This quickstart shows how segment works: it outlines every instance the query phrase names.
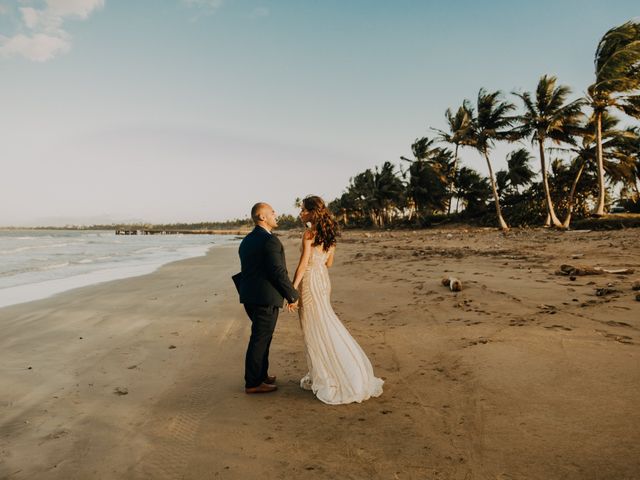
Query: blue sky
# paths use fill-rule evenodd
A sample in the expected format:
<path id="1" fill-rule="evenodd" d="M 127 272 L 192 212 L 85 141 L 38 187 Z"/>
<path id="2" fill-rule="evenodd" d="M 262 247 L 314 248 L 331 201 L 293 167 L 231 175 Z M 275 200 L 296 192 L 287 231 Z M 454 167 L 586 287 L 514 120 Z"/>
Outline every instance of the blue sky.
<path id="1" fill-rule="evenodd" d="M 603 32 L 640 14 L 637 2 L 624 0 L 507 2 L 437 1 L 185 0 L 0 0 L 0 129 L 2 133 L 0 191 L 0 225 L 139 220 L 154 222 L 217 220 L 245 216 L 255 200 L 270 201 L 279 212 L 294 213 L 293 199 L 313 192 L 330 200 L 341 193 L 354 173 L 409 154 L 413 139 L 430 134 L 429 127 L 444 128 L 444 110 L 457 107 L 465 98 L 474 99 L 480 86 L 494 91 L 532 90 L 542 74 L 554 74 L 580 96 L 592 80 L 594 50 Z M 471 152 L 462 151 L 462 163 L 486 173 L 484 162 Z M 494 153 L 495 169 L 500 168 L 513 145 L 501 145 Z"/>

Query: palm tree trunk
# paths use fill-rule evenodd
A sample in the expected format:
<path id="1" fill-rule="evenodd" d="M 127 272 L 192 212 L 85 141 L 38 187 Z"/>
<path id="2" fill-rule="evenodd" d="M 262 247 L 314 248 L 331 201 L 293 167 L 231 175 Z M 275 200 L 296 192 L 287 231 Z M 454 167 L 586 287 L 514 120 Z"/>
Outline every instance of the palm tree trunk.
<path id="1" fill-rule="evenodd" d="M 568 229 L 570 224 L 572 215 L 573 207 L 573 201 L 576 189 L 579 181 L 586 165 L 586 161 L 585 163 L 584 160 L 573 182 L 568 198 L 567 210 L 567 214 L 564 221 L 562 226 L 564 229 Z"/>
<path id="2" fill-rule="evenodd" d="M 488 167 L 489 171 L 489 176 L 492 188 L 494 199 L 497 217 L 500 227 L 503 231 L 507 231 L 510 229 L 502 216 L 501 210 L 499 202 L 499 198 L 495 181 L 492 167 L 487 153 L 484 151 L 484 156 L 487 162 Z"/>
<path id="3" fill-rule="evenodd" d="M 602 111 L 596 111 L 596 116 L 595 120 L 596 126 L 596 155 L 598 174 L 598 179 L 599 191 L 597 204 L 594 213 L 595 216 L 604 216 L 605 196 L 604 167 L 603 162 L 602 139 Z"/>
<path id="4" fill-rule="evenodd" d="M 538 135 L 538 140 L 543 183 L 544 188 L 548 214 L 548 219 L 550 220 L 554 227 L 563 227 L 557 216 L 554 210 L 549 188 L 546 165 L 545 157 L 544 152 L 544 137 Z"/>
<path id="5" fill-rule="evenodd" d="M 449 215 L 451 214 L 451 210 L 453 194 L 453 189 L 455 180 L 455 176 L 457 167 L 458 155 L 458 150 L 459 146 L 456 142 L 455 147 L 454 159 L 453 170 L 453 176 L 450 182 L 449 186 L 448 205 L 448 209 L 447 214 Z"/>

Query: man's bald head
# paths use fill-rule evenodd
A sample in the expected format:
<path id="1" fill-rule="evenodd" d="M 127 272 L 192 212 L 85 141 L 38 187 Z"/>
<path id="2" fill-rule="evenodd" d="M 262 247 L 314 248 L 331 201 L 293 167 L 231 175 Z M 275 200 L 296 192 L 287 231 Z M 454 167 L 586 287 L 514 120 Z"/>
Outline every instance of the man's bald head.
<path id="1" fill-rule="evenodd" d="M 270 231 L 278 226 L 276 213 L 272 207 L 268 203 L 260 202 L 255 204 L 252 208 L 251 212 L 251 216 L 256 226 L 260 226 Z"/>
<path id="2" fill-rule="evenodd" d="M 260 221 L 264 220 L 264 215 L 267 210 L 271 210 L 271 206 L 266 203 L 262 202 L 258 202 L 252 207 L 251 212 L 251 217 L 253 221 L 256 226 Z"/>

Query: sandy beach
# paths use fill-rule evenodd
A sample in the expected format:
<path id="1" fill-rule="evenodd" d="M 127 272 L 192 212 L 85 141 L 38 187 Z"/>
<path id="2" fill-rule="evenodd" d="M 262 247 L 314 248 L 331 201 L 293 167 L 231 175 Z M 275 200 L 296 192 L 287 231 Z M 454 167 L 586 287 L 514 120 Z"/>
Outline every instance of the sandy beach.
<path id="1" fill-rule="evenodd" d="M 77 289 L 47 299 L 0 309 L 0 479 L 371 479 L 525 479 L 628 480 L 640 478 L 640 308 L 631 284 L 640 278 L 640 248 L 637 229 L 610 232 L 515 230 L 505 235 L 491 229 L 454 229 L 345 233 L 340 241 L 332 274 L 334 308 L 371 359 L 377 375 L 385 379 L 384 395 L 361 404 L 325 406 L 297 384 L 306 369 L 297 315 L 281 313 L 271 351 L 272 374 L 278 375 L 279 392 L 248 396 L 243 391 L 243 360 L 250 327 L 229 277 L 239 269 L 236 246 L 215 247 L 205 256 L 168 264 L 151 274 Z M 634 274 L 556 275 L 561 264 L 636 269 Z M 299 246 L 296 232 L 281 232 L 291 274 L 296 266 Z M 440 283 L 444 275 L 460 278 L 463 291 L 453 292 Z"/>

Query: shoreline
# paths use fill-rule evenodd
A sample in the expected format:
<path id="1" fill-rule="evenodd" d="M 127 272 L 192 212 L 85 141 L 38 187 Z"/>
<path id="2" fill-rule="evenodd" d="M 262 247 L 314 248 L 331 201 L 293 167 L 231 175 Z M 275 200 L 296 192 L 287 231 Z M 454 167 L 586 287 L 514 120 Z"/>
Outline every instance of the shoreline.
<path id="1" fill-rule="evenodd" d="M 229 277 L 239 269 L 236 246 L 215 247 L 205 256 L 170 263 L 148 275 L 85 287 L 47 299 L 0 309 L 0 371 L 5 384 L 0 397 L 0 479 L 154 479 L 251 478 L 257 470 L 266 478 L 332 478 L 467 479 L 506 478 L 590 480 L 605 478 L 631 479 L 640 468 L 640 307 L 629 285 L 640 276 L 640 250 L 633 231 L 591 232 L 516 231 L 505 235 L 495 231 L 445 229 L 428 231 L 344 232 L 331 274 L 333 308 L 372 361 L 376 375 L 386 380 L 382 396 L 359 404 L 327 406 L 299 388 L 298 382 L 307 369 L 297 317 L 281 312 L 271 349 L 271 373 L 278 376 L 279 391 L 262 397 L 243 394 L 243 360 L 250 327 Z M 633 275 L 580 276 L 574 281 L 554 273 L 562 262 L 637 269 Z M 299 240 L 295 233 L 281 233 L 290 274 L 297 263 Z M 459 277 L 463 291 L 454 293 L 439 283 L 444 275 Z M 594 292 L 610 284 L 613 292 L 600 297 Z"/>
<path id="2" fill-rule="evenodd" d="M 170 263 L 200 256 L 206 256 L 210 250 L 225 245 L 237 243 L 233 241 L 223 240 L 222 243 L 211 242 L 211 244 L 195 246 L 190 247 L 191 251 L 187 254 L 184 249 L 179 255 L 174 254 L 172 259 L 154 257 L 132 261 L 115 260 L 100 266 L 94 270 L 62 277 L 42 280 L 10 286 L 0 289 L 0 309 L 10 306 L 44 299 L 79 288 L 132 277 L 147 275 Z M 64 264 L 69 266 L 69 261 Z"/>

